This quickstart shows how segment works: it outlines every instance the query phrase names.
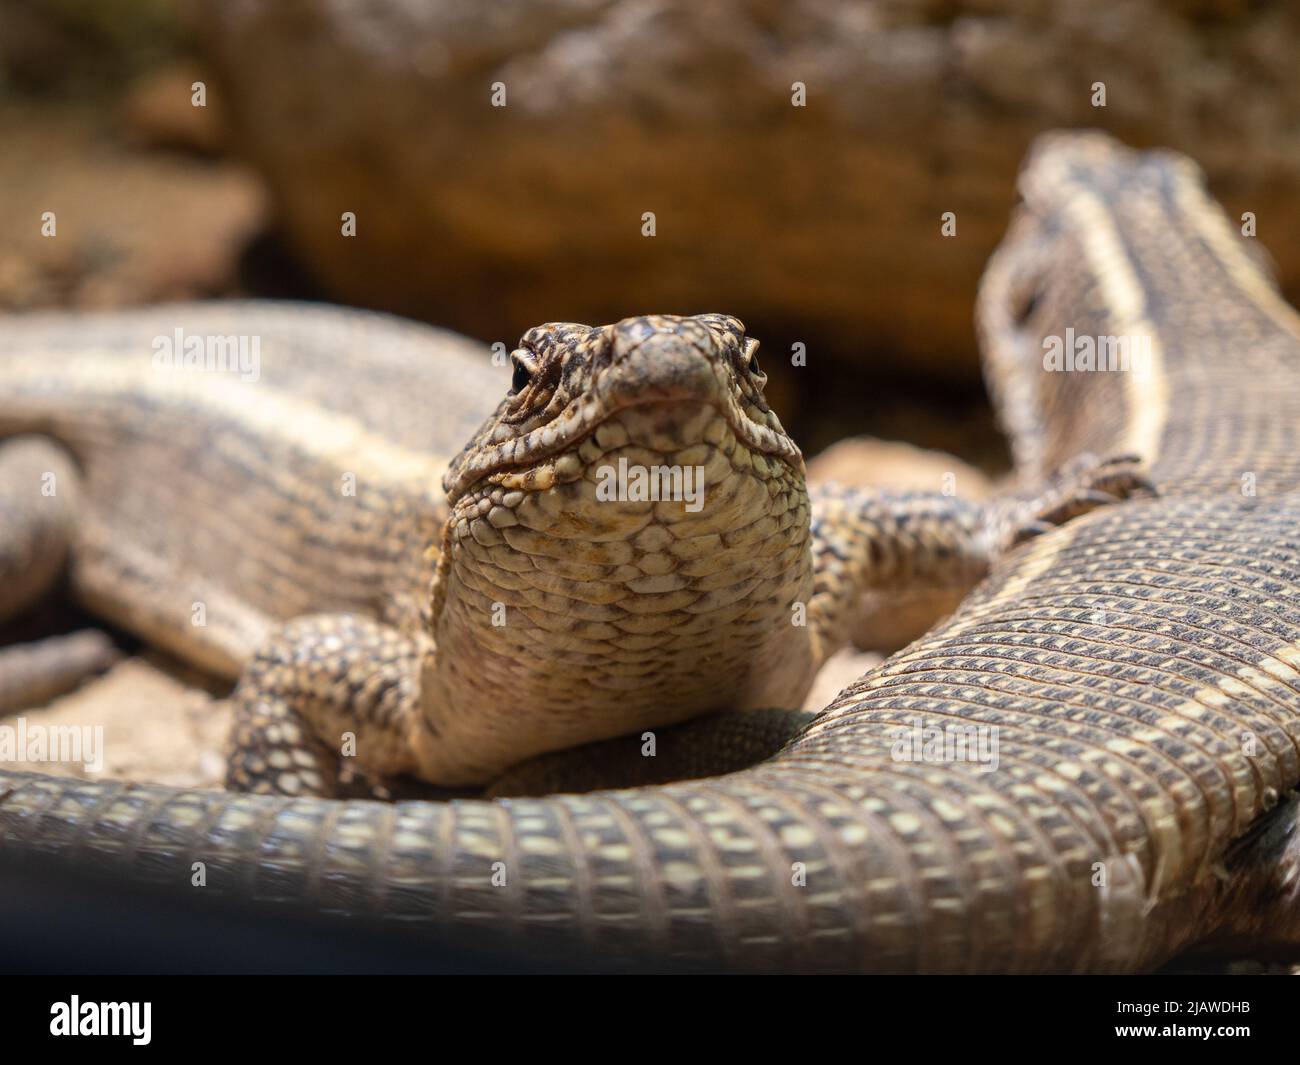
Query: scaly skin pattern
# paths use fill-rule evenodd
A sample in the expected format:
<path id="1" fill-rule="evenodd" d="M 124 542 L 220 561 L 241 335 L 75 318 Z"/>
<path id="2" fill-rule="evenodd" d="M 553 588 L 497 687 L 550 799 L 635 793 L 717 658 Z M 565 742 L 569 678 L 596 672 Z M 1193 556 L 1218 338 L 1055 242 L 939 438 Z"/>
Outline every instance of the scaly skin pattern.
<path id="1" fill-rule="evenodd" d="M 974 505 L 949 496 L 821 488 L 809 499 L 801 454 L 765 401 L 755 342 L 735 317 L 708 315 L 635 317 L 602 328 L 559 322 L 531 329 L 512 354 L 512 388 L 442 478 L 448 514 L 437 549 L 427 620 L 415 630 L 343 613 L 300 618 L 259 648 L 234 694 L 236 723 L 226 782 L 232 790 L 332 797 L 341 787 L 411 776 L 441 787 L 487 786 L 530 758 L 717 713 L 800 706 L 822 661 L 842 644 L 869 591 L 970 589 L 1010 538 L 1039 527 L 1056 505 L 1113 503 L 1115 496 L 1094 491 L 1113 474 L 1119 496 L 1136 480 L 1130 463 L 1094 464 L 1034 501 Z M 682 757 L 681 772 L 699 773 L 699 760 Z"/>
<path id="2" fill-rule="evenodd" d="M 501 379 L 477 346 L 453 335 L 380 315 L 259 303 L 231 303 L 73 316 L 42 313 L 9 318 L 0 334 L 0 436 L 49 432 L 76 468 L 79 482 L 71 486 L 57 455 L 28 477 L 29 462 L 8 454 L 30 441 L 5 441 L 0 460 L 13 500 L 0 499 L 0 515 L 24 505 L 49 529 L 52 511 L 74 495 L 76 514 L 61 519 L 73 527 L 71 584 L 96 612 L 186 659 L 232 679 L 281 621 L 316 611 L 358 611 L 404 626 L 418 625 L 434 563 L 425 551 L 440 535 L 447 508 L 437 482 L 448 461 L 493 407 Z M 159 348 L 179 330 L 185 338 L 243 338 L 248 372 L 229 356 L 224 370 L 184 370 L 183 350 Z M 47 497 L 37 491 L 39 471 L 53 471 L 58 491 Z M 367 388 L 355 381 L 358 352 L 365 352 Z M 0 574 L 10 548 L 11 537 L 0 543 Z M 427 371 L 435 361 L 447 371 L 434 382 Z"/>
<path id="3" fill-rule="evenodd" d="M 527 332 L 514 356 L 518 385 L 451 465 L 444 479 L 450 506 L 433 594 L 434 642 L 421 687 L 428 727 L 421 777 L 438 784 L 486 783 L 526 756 L 685 720 L 713 710 L 798 705 L 820 658 L 809 642 L 810 627 L 791 625 L 793 606 L 810 600 L 814 588 L 808 503 L 801 455 L 761 396 L 762 375 L 749 369 L 753 347 L 736 318 L 708 314 L 692 318 L 639 318 L 596 329 L 568 323 Z M 618 470 L 680 471 L 698 491 L 694 505 L 674 492 L 671 474 L 652 499 L 634 499 L 630 483 L 618 495 Z"/>
<path id="4" fill-rule="evenodd" d="M 718 711 L 799 705 L 820 663 L 844 641 L 862 592 L 928 584 L 947 594 L 972 587 L 1014 524 L 1014 507 L 978 507 L 947 496 L 824 490 L 810 503 L 800 453 L 764 400 L 753 339 L 729 316 L 635 318 L 599 329 L 561 322 L 529 331 L 512 357 L 519 381 L 449 466 L 441 492 L 432 475 L 449 432 L 414 413 L 431 406 L 431 364 L 481 394 L 484 362 L 448 336 L 370 316 L 258 306 L 166 309 L 88 322 L 108 339 L 92 343 L 57 316 L 13 321 L 3 375 L 3 427 L 16 436 L 0 442 L 2 571 L 23 575 L 0 590 L 0 613 L 24 605 L 54 577 L 67 547 L 74 589 L 92 608 L 201 665 L 240 676 L 228 780 L 232 789 L 327 796 L 345 784 L 412 775 L 439 786 L 486 785 L 527 758 Z M 257 342 L 256 359 L 219 368 L 206 359 L 160 361 L 154 348 L 173 334 Z M 22 681 L 9 695 L 67 689 L 76 660 L 16 648 L 0 654 Z M 602 498 L 601 473 L 626 469 L 669 472 L 649 498 Z M 692 498 L 671 498 L 683 476 L 695 487 Z"/>
<path id="5" fill-rule="evenodd" d="M 951 619 L 848 689 L 775 757 L 750 769 L 701 781 L 542 799 L 388 804 L 197 792 L 0 772 L 0 838 L 9 853 L 107 861 L 125 878 L 188 891 L 191 861 L 205 861 L 209 888 L 273 907 L 380 916 L 400 926 L 500 938 L 520 951 L 656 964 L 891 971 L 1133 970 L 1154 964 L 1193 940 L 1224 930 L 1268 931 L 1279 942 L 1299 942 L 1293 821 L 1265 815 L 1300 778 L 1300 634 L 1296 419 L 1300 411 L 1300 326 L 1181 158 L 1130 153 L 1097 136 L 1069 136 L 1041 143 L 1021 178 L 1025 201 L 980 293 L 980 325 L 990 377 L 1028 479 L 1079 451 L 1140 453 L 1161 493 L 1087 514 L 1009 554 Z M 1044 372 L 1042 340 L 1072 329 L 1091 336 L 1149 335 L 1153 354 L 1147 373 Z M 918 754 L 899 729 L 996 728 L 997 760 Z"/>

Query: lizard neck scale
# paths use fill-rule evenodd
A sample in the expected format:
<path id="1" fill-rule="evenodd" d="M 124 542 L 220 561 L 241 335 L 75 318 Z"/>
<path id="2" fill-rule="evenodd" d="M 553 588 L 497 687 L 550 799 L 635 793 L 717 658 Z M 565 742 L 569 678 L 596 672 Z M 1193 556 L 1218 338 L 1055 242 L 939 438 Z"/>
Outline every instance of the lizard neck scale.
<path id="1" fill-rule="evenodd" d="M 485 782 L 525 756 L 675 723 L 717 709 L 797 705 L 814 667 L 808 629 L 791 626 L 791 608 L 812 595 L 813 566 L 802 458 L 762 398 L 762 377 L 740 322 L 722 315 L 638 318 L 597 329 L 566 323 L 531 330 L 514 356 L 519 383 L 445 475 L 451 503 L 433 593 L 432 634 L 437 650 L 422 680 L 426 729 L 419 735 L 422 776 L 447 784 Z"/>

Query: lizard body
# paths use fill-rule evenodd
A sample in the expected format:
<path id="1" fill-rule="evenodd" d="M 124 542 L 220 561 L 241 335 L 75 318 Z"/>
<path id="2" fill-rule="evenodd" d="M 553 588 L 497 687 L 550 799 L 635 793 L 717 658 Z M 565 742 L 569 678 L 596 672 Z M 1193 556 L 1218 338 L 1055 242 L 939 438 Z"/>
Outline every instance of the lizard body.
<path id="1" fill-rule="evenodd" d="M 57 316 L 15 321 L 7 337 L 2 429 L 45 433 L 68 453 L 49 456 L 48 476 L 11 457 L 12 513 L 34 500 L 46 554 L 59 520 L 67 524 L 73 588 L 94 611 L 198 664 L 239 677 L 231 787 L 323 796 L 336 790 L 343 737 L 356 737 L 356 764 L 371 780 L 412 775 L 439 786 L 485 785 L 528 757 L 726 710 L 799 706 L 821 661 L 846 639 L 858 589 L 901 587 L 921 575 L 939 588 L 968 588 L 988 566 L 1004 513 L 940 496 L 821 490 L 814 525 L 799 452 L 763 399 L 754 347 L 737 320 L 721 315 L 638 318 L 598 329 L 563 322 L 528 331 L 513 355 L 517 383 L 448 466 L 448 444 L 486 392 L 487 361 L 463 341 L 372 315 L 349 323 L 336 311 L 253 305 L 218 308 L 182 305 L 89 322 L 113 342 L 90 349 Z M 259 358 L 222 367 L 196 354 L 193 365 L 159 359 L 155 350 L 182 349 L 184 337 L 242 337 Z M 642 494 L 617 480 L 631 468 L 651 483 Z M 457 418 L 435 416 L 440 401 L 456 404 Z M 47 476 L 63 494 L 33 491 Z M 445 375 L 457 389 L 433 387 Z"/>
<path id="2" fill-rule="evenodd" d="M 991 380 L 1027 479 L 1083 451 L 1138 451 L 1160 492 L 1079 518 L 1007 556 L 951 619 L 845 691 L 773 759 L 739 773 L 664 786 L 537 799 L 389 804 L 198 792 L 120 783 L 70 782 L 0 771 L 0 847 L 11 853 L 101 856 L 130 879 L 180 886 L 201 858 L 214 888 L 273 906 L 380 916 L 399 925 L 501 936 L 524 950 L 753 968 L 995 971 L 1140 968 L 1217 929 L 1240 928 L 1298 942 L 1293 806 L 1266 833 L 1268 863 L 1233 853 L 1300 777 L 1300 546 L 1295 417 L 1300 411 L 1300 328 L 1257 263 L 1245 252 L 1185 161 L 1163 154 L 1134 155 L 1095 135 L 1044 141 L 1022 175 L 1023 206 L 980 291 L 980 324 Z M 1148 373 L 1044 372 L 1042 340 L 1071 328 L 1080 335 L 1150 337 Z M 998 762 L 928 756 L 899 742 L 908 730 L 950 726 L 964 744 L 993 729 Z"/>
<path id="3" fill-rule="evenodd" d="M 232 680 L 278 622 L 308 611 L 356 610 L 397 621 L 415 611 L 420 572 L 432 573 L 424 548 L 439 535 L 446 511 L 438 480 L 449 459 L 492 407 L 500 381 L 479 347 L 450 334 L 382 316 L 256 302 L 91 315 L 74 327 L 65 315 L 38 314 L 12 319 L 0 342 L 0 435 L 45 432 L 63 445 L 77 468 L 79 502 L 74 527 L 73 584 L 100 614 Z M 160 361 L 158 348 L 180 328 L 183 336 L 240 338 L 258 357 L 243 371 L 232 356 L 221 370 L 202 358 L 186 373 L 183 349 Z M 429 364 L 435 357 L 445 368 L 433 417 Z M 357 351 L 367 351 L 364 389 L 355 383 Z M 185 623 L 197 602 L 205 605 L 203 624 Z"/>

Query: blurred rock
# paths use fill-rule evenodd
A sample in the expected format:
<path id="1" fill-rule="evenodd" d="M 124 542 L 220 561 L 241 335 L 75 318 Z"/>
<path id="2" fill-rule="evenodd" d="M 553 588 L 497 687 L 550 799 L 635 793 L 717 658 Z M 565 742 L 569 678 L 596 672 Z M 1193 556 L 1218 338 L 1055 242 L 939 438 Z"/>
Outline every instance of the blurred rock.
<path id="1" fill-rule="evenodd" d="M 939 451 L 923 449 L 904 443 L 865 437 L 855 437 L 838 441 L 807 462 L 808 482 L 834 482 L 845 487 L 873 488 L 888 491 L 915 491 L 945 492 L 973 500 L 986 498 L 992 493 L 992 486 L 985 474 L 957 457 Z"/>
<path id="2" fill-rule="evenodd" d="M 132 147 L 168 149 L 215 157 L 222 154 L 226 145 L 225 117 L 219 102 L 205 100 L 204 106 L 194 106 L 194 85 L 204 83 L 204 74 L 192 64 L 178 61 L 144 73 L 128 86 L 118 108 L 118 122 L 123 141 Z"/>
<path id="3" fill-rule="evenodd" d="M 96 779 L 124 779 L 187 787 L 220 788 L 224 778 L 224 749 L 231 723 L 230 704 L 213 696 L 225 694 L 225 688 L 160 655 L 128 658 L 106 674 L 45 706 L 23 712 L 29 722 L 51 728 L 76 728 L 91 723 L 103 729 L 102 750 L 104 761 L 102 774 L 90 773 L 81 762 L 48 762 L 41 770 L 52 775 Z"/>
<path id="4" fill-rule="evenodd" d="M 0 311 L 46 307 L 104 307 L 242 294 L 243 255 L 251 240 L 263 230 L 266 214 L 265 193 L 255 176 L 239 165 L 177 155 L 128 150 L 105 134 L 103 110 L 99 105 L 24 105 L 0 105 L 0 190 L 0 229 L 7 237 L 0 245 Z M 54 236 L 44 235 L 46 214 L 53 215 Z"/>
<path id="5" fill-rule="evenodd" d="M 219 72 L 243 149 L 271 181 L 282 222 L 300 253 L 336 297 L 419 316 L 490 339 L 512 340 L 525 327 L 548 318 L 606 322 L 632 312 L 724 310 L 740 315 L 766 343 L 802 340 L 816 358 L 893 357 L 898 372 L 976 379 L 971 311 L 977 276 L 1007 222 L 1017 164 L 1033 135 L 1052 126 L 1100 126 L 1137 145 L 1171 145 L 1199 159 L 1233 213 L 1251 209 L 1291 291 L 1300 286 L 1300 211 L 1292 194 L 1300 175 L 1300 15 L 1283 4 L 1064 0 L 716 0 L 562 0 L 485 4 L 464 0 L 372 0 L 365 4 L 288 4 L 262 0 L 197 0 L 200 45 Z M 359 216 L 355 239 L 339 236 L 343 211 Z M 955 211 L 957 236 L 940 236 L 940 216 Z M 807 107 L 790 105 L 794 82 L 806 83 Z M 656 214 L 657 236 L 641 236 L 643 211 Z M 1095 82 L 1106 83 L 1106 107 L 1091 106 Z M 507 107 L 490 106 L 494 82 L 504 85 Z"/>

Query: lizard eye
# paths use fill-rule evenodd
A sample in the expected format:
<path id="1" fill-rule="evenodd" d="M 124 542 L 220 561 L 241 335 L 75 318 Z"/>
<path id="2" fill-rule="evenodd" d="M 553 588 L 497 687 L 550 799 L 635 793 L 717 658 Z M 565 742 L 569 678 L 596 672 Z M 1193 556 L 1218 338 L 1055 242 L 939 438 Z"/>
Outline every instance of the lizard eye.
<path id="1" fill-rule="evenodd" d="M 512 393 L 517 394 L 525 389 L 532 379 L 532 372 L 526 364 L 516 355 L 512 355 L 513 372 L 511 388 Z"/>

